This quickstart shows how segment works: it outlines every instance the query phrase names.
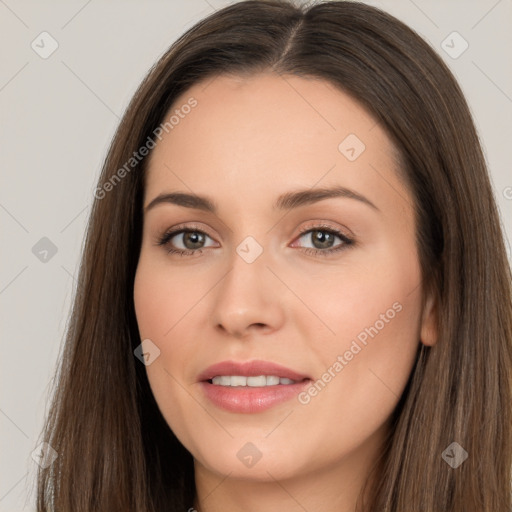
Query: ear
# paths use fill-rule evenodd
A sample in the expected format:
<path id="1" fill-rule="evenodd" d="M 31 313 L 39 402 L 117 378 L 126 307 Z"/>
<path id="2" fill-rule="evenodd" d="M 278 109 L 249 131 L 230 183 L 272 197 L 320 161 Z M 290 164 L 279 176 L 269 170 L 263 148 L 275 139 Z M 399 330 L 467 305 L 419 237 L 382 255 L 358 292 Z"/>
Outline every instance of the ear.
<path id="1" fill-rule="evenodd" d="M 433 346 L 437 342 L 438 334 L 438 306 L 433 294 L 430 293 L 424 305 L 422 315 L 420 337 L 420 341 L 427 346 Z"/>

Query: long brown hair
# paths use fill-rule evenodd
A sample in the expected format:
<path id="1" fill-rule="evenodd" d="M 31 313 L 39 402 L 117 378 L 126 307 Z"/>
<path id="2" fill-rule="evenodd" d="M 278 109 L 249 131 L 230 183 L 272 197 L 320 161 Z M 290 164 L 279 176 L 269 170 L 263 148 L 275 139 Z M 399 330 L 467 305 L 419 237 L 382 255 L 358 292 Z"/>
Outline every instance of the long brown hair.
<path id="1" fill-rule="evenodd" d="M 436 53 L 413 31 L 385 12 L 358 2 L 325 2 L 308 7 L 277 0 L 239 2 L 216 12 L 187 31 L 152 68 L 134 96 L 118 128 L 105 161 L 87 231 L 75 298 L 46 426 L 42 436 L 59 454 L 51 466 L 38 472 L 38 511 L 186 511 L 192 504 L 195 491 L 192 457 L 167 426 L 151 393 L 144 366 L 133 355 L 140 342 L 133 303 L 133 284 L 141 243 L 143 186 L 147 159 L 143 159 L 126 172 L 118 172 L 147 141 L 179 95 L 194 84 L 223 73 L 244 75 L 265 71 L 324 79 L 359 101 L 380 123 L 400 152 L 402 177 L 413 193 L 423 289 L 436 295 L 438 318 L 438 340 L 432 348 L 421 345 L 413 371 L 392 419 L 392 431 L 375 468 L 377 476 L 360 510 L 384 512 L 510 512 L 512 468 L 512 308 L 511 277 L 500 222 L 481 147 L 468 106 L 452 74 Z M 455 441 L 469 456 L 459 467 L 453 468 L 442 454 Z"/>

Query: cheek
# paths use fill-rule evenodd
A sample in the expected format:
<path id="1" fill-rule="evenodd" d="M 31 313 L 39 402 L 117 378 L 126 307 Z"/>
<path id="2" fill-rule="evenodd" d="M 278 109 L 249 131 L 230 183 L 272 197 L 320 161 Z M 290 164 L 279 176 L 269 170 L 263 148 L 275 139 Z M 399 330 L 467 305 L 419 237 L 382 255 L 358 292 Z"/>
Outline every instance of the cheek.
<path id="1" fill-rule="evenodd" d="M 362 251 L 344 267 L 316 274 L 314 281 L 308 279 L 298 293 L 302 294 L 311 310 L 317 313 L 317 319 L 311 317 L 310 333 L 322 342 L 310 346 L 327 371 L 342 356 L 343 369 L 336 374 L 343 374 L 348 381 L 343 384 L 351 389 L 367 389 L 369 381 L 384 381 L 377 385 L 384 390 L 387 386 L 398 395 L 405 384 L 410 372 L 419 345 L 421 310 L 421 271 L 415 249 L 404 245 L 397 247 L 384 244 L 380 250 Z M 311 287 L 313 281 L 316 287 Z"/>
<path id="2" fill-rule="evenodd" d="M 211 297 L 210 293 L 218 280 L 218 272 L 213 271 L 207 266 L 201 269 L 193 269 L 170 264 L 166 254 L 160 255 L 152 254 L 142 249 L 134 281 L 134 303 L 137 322 L 141 339 L 150 338 L 161 350 L 160 360 L 165 363 L 165 367 L 169 369 L 180 366 L 185 358 L 197 351 L 197 344 L 200 339 L 204 342 L 205 337 L 195 335 L 196 331 L 205 329 L 208 325 L 209 316 L 206 310 Z M 149 376 L 153 365 L 147 367 Z"/>
<path id="3" fill-rule="evenodd" d="M 348 350 L 355 344 L 354 354 L 357 350 L 357 343 L 364 352 L 381 357 L 388 351 L 400 352 L 408 346 L 416 345 L 419 340 L 420 309 L 421 305 L 419 289 L 414 289 L 415 280 L 410 276 L 388 272 L 387 276 L 378 278 L 371 275 L 361 277 L 345 279 L 343 286 L 331 290 L 327 297 L 318 300 L 318 306 L 323 314 L 323 318 L 333 334 L 324 338 L 331 349 L 338 352 Z"/>
<path id="4" fill-rule="evenodd" d="M 409 347 L 415 348 L 419 340 L 421 309 L 421 271 L 415 246 L 407 236 L 402 236 L 400 241 L 391 244 L 386 241 L 390 238 L 400 238 L 396 236 L 383 237 L 381 241 L 374 246 L 362 249 L 347 256 L 346 264 L 328 272 L 318 273 L 315 280 L 308 279 L 309 291 L 305 287 L 302 291 L 307 297 L 307 301 L 329 329 L 323 337 L 330 354 L 349 349 L 356 340 L 362 349 L 358 358 L 365 352 L 368 357 L 373 354 L 381 359 L 385 359 L 384 352 L 400 352 Z M 357 352 L 356 346 L 352 352 Z M 314 281 L 315 287 L 310 286 Z"/>
<path id="5" fill-rule="evenodd" d="M 198 288 L 193 288 L 181 282 L 183 273 L 176 272 L 170 273 L 168 269 L 161 268 L 157 262 L 146 259 L 141 255 L 134 283 L 134 300 L 136 316 L 141 340 L 150 339 L 160 350 L 159 356 L 150 364 L 146 366 L 147 377 L 154 397 L 162 414 L 173 431 L 181 434 L 179 439 L 188 440 L 187 430 L 184 420 L 190 413 L 191 402 L 189 393 L 184 392 L 182 370 L 186 362 L 193 361 L 195 347 L 190 343 L 180 343 L 180 335 L 186 323 L 187 314 L 198 300 Z"/>
<path id="6" fill-rule="evenodd" d="M 172 273 L 161 267 L 157 261 L 151 261 L 142 254 L 136 273 L 134 285 L 134 301 L 136 317 L 141 341 L 148 338 L 160 349 L 160 355 L 154 362 L 146 367 L 148 377 L 153 387 L 154 379 L 166 380 L 164 371 L 173 372 L 172 364 L 175 360 L 183 358 L 183 350 L 186 349 L 186 344 L 177 344 L 170 349 L 170 342 L 186 315 L 189 304 L 193 301 L 195 294 L 190 287 L 181 285 L 178 273 Z M 169 356 L 172 351 L 172 358 Z"/>
<path id="7" fill-rule="evenodd" d="M 191 287 L 189 280 L 185 278 L 186 273 L 173 270 L 157 261 L 152 261 L 142 254 L 137 269 L 134 285 L 134 300 L 136 316 L 140 334 L 142 339 L 147 338 L 163 341 L 170 337 L 173 329 L 184 317 L 197 300 L 200 286 Z"/>
<path id="8" fill-rule="evenodd" d="M 340 424 L 344 435 L 349 436 L 354 432 L 369 434 L 377 429 L 394 409 L 405 387 L 411 372 L 419 345 L 421 306 L 420 269 L 413 253 L 409 259 L 396 253 L 387 255 L 382 253 L 371 265 L 362 265 L 360 270 L 353 267 L 341 276 L 316 280 L 317 290 L 324 290 L 324 294 L 308 292 L 308 303 L 313 311 L 319 311 L 323 323 L 328 326 L 321 338 L 322 343 L 311 347 L 321 365 L 308 407 L 319 417 L 330 418 L 325 422 L 326 436 L 331 435 L 336 438 L 340 436 Z M 310 399 L 304 396 L 304 404 Z"/>
<path id="9" fill-rule="evenodd" d="M 141 340 L 149 339 L 160 349 L 160 356 L 150 365 L 146 366 L 146 371 L 152 387 L 158 383 L 166 390 L 172 382 L 172 375 L 176 375 L 178 369 L 183 367 L 183 361 L 190 361 L 193 355 L 194 348 L 190 342 L 184 343 L 187 338 L 187 323 L 194 314 L 198 306 L 198 301 L 204 294 L 196 276 L 195 286 L 190 286 L 190 278 L 185 278 L 187 274 L 160 264 L 158 260 L 146 258 L 142 254 L 134 281 L 134 300 L 137 323 Z M 161 389 L 157 387 L 153 389 L 158 402 Z"/>

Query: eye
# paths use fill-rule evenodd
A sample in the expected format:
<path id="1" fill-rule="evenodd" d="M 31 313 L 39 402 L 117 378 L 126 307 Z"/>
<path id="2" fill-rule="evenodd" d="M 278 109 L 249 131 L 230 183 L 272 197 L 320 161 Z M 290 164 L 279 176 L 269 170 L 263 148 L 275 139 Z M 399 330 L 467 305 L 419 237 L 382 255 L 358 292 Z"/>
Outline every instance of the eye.
<path id="1" fill-rule="evenodd" d="M 195 253 L 201 253 L 203 248 L 209 247 L 213 245 L 204 245 L 207 238 L 212 239 L 203 231 L 192 227 L 182 228 L 178 226 L 172 230 L 165 233 L 158 241 L 158 245 L 167 246 L 167 252 L 178 254 L 185 256 Z"/>
<path id="2" fill-rule="evenodd" d="M 354 243 L 354 240 L 348 237 L 341 232 L 329 226 L 325 226 L 321 225 L 302 229 L 299 239 L 309 240 L 313 247 L 305 247 L 301 245 L 305 253 L 317 255 L 328 255 L 345 249 Z M 337 238 L 341 242 L 336 245 L 334 245 Z"/>

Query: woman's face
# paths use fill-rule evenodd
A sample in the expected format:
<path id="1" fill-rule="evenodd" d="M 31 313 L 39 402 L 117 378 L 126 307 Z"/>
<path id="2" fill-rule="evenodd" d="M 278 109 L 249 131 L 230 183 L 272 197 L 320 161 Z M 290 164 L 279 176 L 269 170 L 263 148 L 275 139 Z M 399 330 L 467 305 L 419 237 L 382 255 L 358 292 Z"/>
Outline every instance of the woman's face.
<path id="1" fill-rule="evenodd" d="M 399 177 L 392 143 L 374 119 L 357 103 L 325 81 L 263 73 L 246 79 L 222 76 L 194 86 L 180 97 L 166 119 L 174 115 L 150 156 L 145 192 L 143 240 L 135 281 L 135 306 L 140 335 L 147 358 L 147 375 L 158 406 L 173 432 L 192 454 L 202 471 L 258 480 L 282 479 L 325 471 L 358 470 L 374 462 L 388 426 L 387 422 L 408 380 L 421 339 L 426 345 L 434 342 L 431 300 L 422 308 L 420 268 L 415 238 L 412 196 Z"/>

